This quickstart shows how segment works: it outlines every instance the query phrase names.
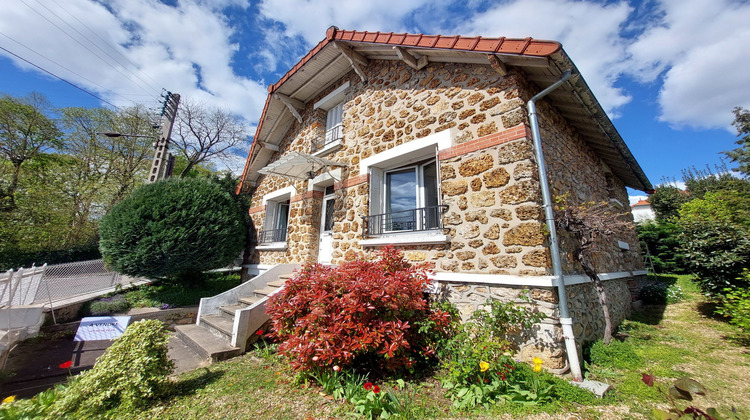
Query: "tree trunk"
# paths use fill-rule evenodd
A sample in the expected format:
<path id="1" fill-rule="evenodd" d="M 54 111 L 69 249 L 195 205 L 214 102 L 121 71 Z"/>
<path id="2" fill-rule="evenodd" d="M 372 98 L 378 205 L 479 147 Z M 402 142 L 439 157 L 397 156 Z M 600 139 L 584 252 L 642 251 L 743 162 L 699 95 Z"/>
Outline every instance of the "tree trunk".
<path id="1" fill-rule="evenodd" d="M 598 296 L 599 301 L 603 311 L 603 315 L 605 323 L 604 334 L 602 340 L 606 346 L 609 344 L 612 338 L 613 331 L 608 301 L 605 291 L 603 282 L 598 277 L 594 268 L 584 257 L 582 249 L 578 249 L 575 254 L 578 261 L 581 265 L 586 275 L 591 279 L 595 286 Z"/>

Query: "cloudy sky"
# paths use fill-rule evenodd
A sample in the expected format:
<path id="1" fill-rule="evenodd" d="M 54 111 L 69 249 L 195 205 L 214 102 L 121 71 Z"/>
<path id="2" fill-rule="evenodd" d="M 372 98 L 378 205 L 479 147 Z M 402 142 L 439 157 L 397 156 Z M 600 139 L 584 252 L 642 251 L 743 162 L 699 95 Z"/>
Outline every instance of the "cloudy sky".
<path id="1" fill-rule="evenodd" d="M 452 35 L 526 37 L 560 40 L 653 183 L 680 177 L 682 169 L 692 166 L 701 168 L 719 163 L 720 151 L 735 148 L 736 133 L 731 124 L 735 105 L 750 108 L 750 2 L 726 0 L 646 0 L 640 1 L 540 0 L 485 1 L 479 0 L 347 0 L 4 0 L 0 13 L 0 93 L 23 96 L 34 90 L 43 93 L 57 106 L 92 106 L 107 105 L 9 54 L 7 50 L 119 107 L 139 103 L 156 106 L 162 88 L 210 104 L 225 107 L 256 125 L 267 93 L 266 86 L 275 82 L 314 45 L 325 37 L 325 29 L 333 24 L 343 29 Z M 241 155 L 235 165 L 245 161 Z"/>

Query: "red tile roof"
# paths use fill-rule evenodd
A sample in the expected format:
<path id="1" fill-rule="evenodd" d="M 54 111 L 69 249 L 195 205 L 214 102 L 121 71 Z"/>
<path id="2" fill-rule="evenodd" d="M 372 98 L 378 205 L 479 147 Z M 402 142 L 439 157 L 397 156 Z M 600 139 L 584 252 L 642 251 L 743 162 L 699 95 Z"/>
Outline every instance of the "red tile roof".
<path id="1" fill-rule="evenodd" d="M 258 133 L 265 118 L 271 94 L 300 69 L 328 44 L 334 41 L 373 43 L 387 45 L 475 52 L 509 54 L 543 57 L 549 56 L 561 50 L 562 46 L 559 42 L 526 38 L 521 39 L 500 37 L 499 38 L 454 36 L 432 35 L 385 32 L 351 31 L 342 30 L 332 25 L 326 32 L 326 38 L 320 42 L 313 48 L 276 83 L 268 86 L 269 96 L 266 101 L 256 133 Z M 244 182 L 253 152 L 257 142 L 253 141 L 250 151 L 237 191 L 239 192 Z"/>
<path id="2" fill-rule="evenodd" d="M 326 32 L 326 38 L 310 51 L 276 83 L 268 87 L 269 94 L 273 92 L 329 43 L 333 41 L 340 41 L 373 43 L 386 45 L 422 48 L 429 48 L 488 53 L 511 54 L 544 57 L 553 54 L 563 48 L 559 42 L 527 38 L 521 39 L 500 37 L 500 38 L 452 36 L 381 32 L 355 31 L 341 30 L 334 26 L 330 26 Z"/>
<path id="3" fill-rule="evenodd" d="M 647 205 L 650 206 L 650 202 L 646 201 L 648 200 L 640 199 L 639 201 L 631 205 L 631 207 Z"/>

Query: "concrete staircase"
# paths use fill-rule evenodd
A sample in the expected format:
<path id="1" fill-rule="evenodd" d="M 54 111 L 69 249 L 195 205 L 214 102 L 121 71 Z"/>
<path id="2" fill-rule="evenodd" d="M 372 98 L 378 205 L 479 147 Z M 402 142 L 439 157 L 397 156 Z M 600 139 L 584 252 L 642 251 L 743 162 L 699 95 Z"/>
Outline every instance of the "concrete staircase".
<path id="1" fill-rule="evenodd" d="M 216 296 L 201 299 L 196 324 L 176 327 L 177 335 L 200 356 L 207 359 L 212 363 L 233 357 L 245 352 L 248 345 L 257 340 L 256 332 L 270 319 L 265 312 L 265 302 L 282 288 L 287 279 L 291 278 L 295 269 L 301 268 L 299 264 L 281 264 L 273 267 L 264 273 L 234 288 Z"/>

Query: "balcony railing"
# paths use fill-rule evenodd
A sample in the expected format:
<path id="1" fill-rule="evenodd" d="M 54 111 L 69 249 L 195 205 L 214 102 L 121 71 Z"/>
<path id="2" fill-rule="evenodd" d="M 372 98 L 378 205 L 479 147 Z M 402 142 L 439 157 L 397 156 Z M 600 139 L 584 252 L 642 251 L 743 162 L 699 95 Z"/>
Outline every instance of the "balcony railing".
<path id="1" fill-rule="evenodd" d="M 281 228 L 283 229 L 265 230 L 259 232 L 259 243 L 264 244 L 276 242 L 285 242 L 287 237 L 287 228 Z"/>
<path id="2" fill-rule="evenodd" d="M 312 146 L 312 151 L 313 153 L 323 149 L 328 145 L 334 142 L 343 138 L 343 125 L 340 124 L 326 131 L 324 136 L 313 139 Z"/>
<path id="3" fill-rule="evenodd" d="M 404 232 L 425 231 L 429 230 L 442 229 L 442 215 L 447 209 L 447 205 L 434 206 L 403 211 L 373 215 L 364 218 L 363 229 L 363 233 L 364 237 L 374 236 L 386 233 Z"/>

